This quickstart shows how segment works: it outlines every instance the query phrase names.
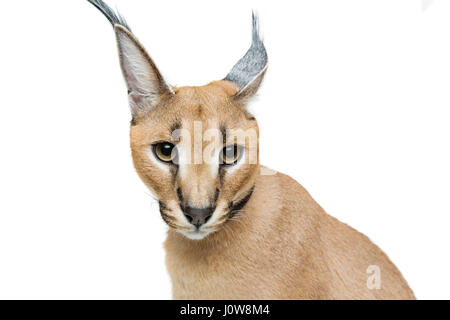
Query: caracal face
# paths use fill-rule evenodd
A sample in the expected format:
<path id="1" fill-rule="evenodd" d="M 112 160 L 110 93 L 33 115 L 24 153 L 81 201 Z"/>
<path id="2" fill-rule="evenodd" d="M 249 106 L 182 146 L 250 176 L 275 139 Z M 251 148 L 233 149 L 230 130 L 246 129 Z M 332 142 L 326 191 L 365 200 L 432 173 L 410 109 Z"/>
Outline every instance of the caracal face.
<path id="1" fill-rule="evenodd" d="M 252 43 L 250 49 L 234 66 L 224 79 L 201 87 L 186 87 L 176 88 L 167 84 L 153 61 L 132 32 L 126 21 L 101 0 L 87 0 L 104 14 L 113 26 L 116 37 L 121 69 L 127 86 L 132 119 L 130 136 L 133 161 L 139 176 L 159 201 L 161 216 L 170 227 L 192 239 L 202 239 L 211 233 L 219 230 L 243 208 L 252 194 L 255 178 L 258 171 L 258 129 L 256 121 L 246 110 L 246 105 L 258 90 L 267 69 L 267 54 L 258 30 L 258 21 L 256 15 L 252 15 Z"/>
<path id="2" fill-rule="evenodd" d="M 218 81 L 202 87 L 191 87 L 173 88 L 175 93 L 143 116 L 136 119 L 131 127 L 131 147 L 135 167 L 140 177 L 159 201 L 161 214 L 165 222 L 172 228 L 191 239 L 201 239 L 211 233 L 219 230 L 232 218 L 252 189 L 258 168 L 258 127 L 256 121 L 246 110 L 244 105 L 233 98 L 238 88 L 232 83 L 227 81 Z M 205 210 L 205 219 L 196 219 L 189 216 L 189 210 Z M 169 150 L 167 158 L 161 152 L 161 145 Z"/>

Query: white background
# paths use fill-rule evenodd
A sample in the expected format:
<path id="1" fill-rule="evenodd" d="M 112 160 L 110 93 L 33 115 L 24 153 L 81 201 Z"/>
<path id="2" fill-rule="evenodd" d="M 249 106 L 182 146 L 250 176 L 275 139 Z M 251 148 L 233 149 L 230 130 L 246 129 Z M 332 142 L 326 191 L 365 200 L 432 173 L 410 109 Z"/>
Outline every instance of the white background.
<path id="1" fill-rule="evenodd" d="M 327 212 L 366 234 L 387 253 L 402 272 L 419 299 L 449 298 L 450 184 L 450 0 L 393 0 L 223 1 L 112 1 L 121 11 L 171 84 L 178 85 L 201 85 L 224 76 L 249 47 L 251 8 L 258 10 L 270 61 L 265 83 L 251 109 L 259 121 L 261 133 L 261 160 L 263 164 L 290 175 L 306 187 Z M 129 113 L 125 86 L 121 76 L 112 29 L 105 18 L 85 1 L 1 1 L 0 6 L 0 252 L 0 298 L 106 298 L 170 298 L 170 280 L 165 269 L 163 244 L 166 229 L 155 204 L 133 170 L 128 142 Z"/>

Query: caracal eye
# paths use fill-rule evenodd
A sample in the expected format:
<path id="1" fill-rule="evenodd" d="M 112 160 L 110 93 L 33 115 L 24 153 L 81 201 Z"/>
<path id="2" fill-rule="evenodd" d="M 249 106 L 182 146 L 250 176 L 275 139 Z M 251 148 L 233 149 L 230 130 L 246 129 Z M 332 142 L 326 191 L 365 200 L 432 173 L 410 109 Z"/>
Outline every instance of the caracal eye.
<path id="1" fill-rule="evenodd" d="M 163 162 L 168 163 L 172 163 L 176 156 L 177 150 L 176 152 L 176 148 L 172 143 L 166 142 L 160 142 L 162 143 L 158 143 L 153 146 L 156 157 Z"/>
<path id="2" fill-rule="evenodd" d="M 224 165 L 233 165 L 237 163 L 241 157 L 241 156 L 243 152 L 243 147 L 236 145 L 231 145 L 223 148 L 220 154 L 220 163 Z"/>

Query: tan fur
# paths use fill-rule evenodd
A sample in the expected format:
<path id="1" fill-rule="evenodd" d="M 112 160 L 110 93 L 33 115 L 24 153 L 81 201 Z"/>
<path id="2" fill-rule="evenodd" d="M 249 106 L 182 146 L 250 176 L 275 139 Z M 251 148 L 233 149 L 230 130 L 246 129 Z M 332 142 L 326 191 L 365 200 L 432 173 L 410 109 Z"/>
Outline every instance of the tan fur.
<path id="1" fill-rule="evenodd" d="M 322 209 L 298 183 L 283 174 L 261 175 L 259 164 L 245 164 L 222 183 L 218 203 L 239 199 L 254 185 L 254 192 L 246 206 L 232 219 L 221 218 L 215 227 L 215 231 L 202 240 L 190 240 L 178 232 L 187 228 L 182 216 L 176 209 L 177 203 L 176 188 L 180 188 L 202 206 L 202 198 L 210 198 L 218 185 L 218 177 L 207 173 L 206 164 L 190 165 L 184 179 L 178 177 L 176 182 L 171 175 L 152 164 L 148 157 L 148 146 L 157 141 L 171 141 L 170 128 L 173 123 L 180 123 L 190 131 L 193 120 L 209 124 L 205 127 L 250 128 L 257 130 L 257 124 L 250 117 L 241 103 L 232 99 L 237 89 L 231 82 L 219 81 L 203 87 L 174 88 L 175 94 L 145 116 L 136 120 L 136 125 L 131 127 L 131 146 L 135 166 L 141 178 L 160 200 L 170 205 L 172 217 L 165 219 L 170 227 L 165 247 L 167 252 L 166 261 L 173 285 L 173 295 L 175 299 L 413 299 L 414 295 L 400 273 L 383 252 L 366 237 L 326 214 Z M 371 265 L 379 266 L 381 273 L 381 289 L 367 289 L 367 268 Z M 194 191 L 189 191 L 193 181 L 198 182 Z"/>
<path id="2" fill-rule="evenodd" d="M 168 85 L 147 52 L 131 32 L 125 20 L 100 0 L 90 0 L 108 19 L 114 26 L 122 71 L 127 85 L 130 107 L 133 116 L 130 137 L 133 160 L 137 173 L 159 201 L 161 216 L 170 227 L 165 245 L 167 267 L 172 279 L 174 299 L 413 299 L 414 295 L 400 273 L 383 252 L 366 237 L 346 225 L 327 215 L 322 209 L 298 183 L 286 176 L 278 173 L 274 174 L 259 165 L 259 130 L 255 119 L 247 112 L 246 105 L 258 90 L 268 66 L 267 54 L 259 32 L 257 15 L 252 14 L 252 45 L 223 81 L 215 81 L 205 86 L 176 88 Z M 368 270 L 374 270 L 375 274 L 367 275 Z M 220 162 L 224 157 L 232 161 Z"/>
<path id="3" fill-rule="evenodd" d="M 165 245 L 167 252 L 166 263 L 173 282 L 174 299 L 414 299 L 414 295 L 400 273 L 384 253 L 365 236 L 326 214 L 323 210 L 297 182 L 285 175 L 279 173 L 275 175 L 259 175 L 256 180 L 256 186 L 254 194 L 238 219 L 230 221 L 224 230 L 213 234 L 201 241 L 188 241 L 182 236 L 170 230 Z M 366 285 L 367 277 L 366 270 L 369 265 L 380 266 L 382 281 L 381 289 L 369 290 Z"/>

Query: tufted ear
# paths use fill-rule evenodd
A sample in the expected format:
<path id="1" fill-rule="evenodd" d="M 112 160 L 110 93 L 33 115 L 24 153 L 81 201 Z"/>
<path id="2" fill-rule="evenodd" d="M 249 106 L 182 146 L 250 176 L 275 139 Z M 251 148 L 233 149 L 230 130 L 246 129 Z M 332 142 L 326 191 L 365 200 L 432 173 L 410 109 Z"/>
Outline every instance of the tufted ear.
<path id="1" fill-rule="evenodd" d="M 114 25 L 116 35 L 122 72 L 128 88 L 130 105 L 133 115 L 135 115 L 152 107 L 156 106 L 164 95 L 173 94 L 172 89 L 167 85 L 155 64 L 142 46 L 129 30 L 120 25 Z"/>
<path id="2" fill-rule="evenodd" d="M 243 58 L 240 59 L 234 66 L 228 75 L 224 79 L 235 83 L 239 89 L 235 97 L 237 99 L 248 99 L 256 94 L 263 79 L 268 66 L 268 60 L 267 53 L 259 33 L 259 24 L 257 15 L 253 11 L 252 18 L 252 45 Z"/>
<path id="3" fill-rule="evenodd" d="M 122 72 L 127 85 L 129 97 L 130 106 L 133 117 L 135 117 L 142 113 L 147 111 L 157 105 L 165 95 L 170 95 L 174 93 L 170 86 L 167 85 L 155 64 L 143 47 L 132 33 L 124 18 L 117 14 L 101 0 L 87 0 L 100 10 L 113 25 L 116 36 Z"/>

